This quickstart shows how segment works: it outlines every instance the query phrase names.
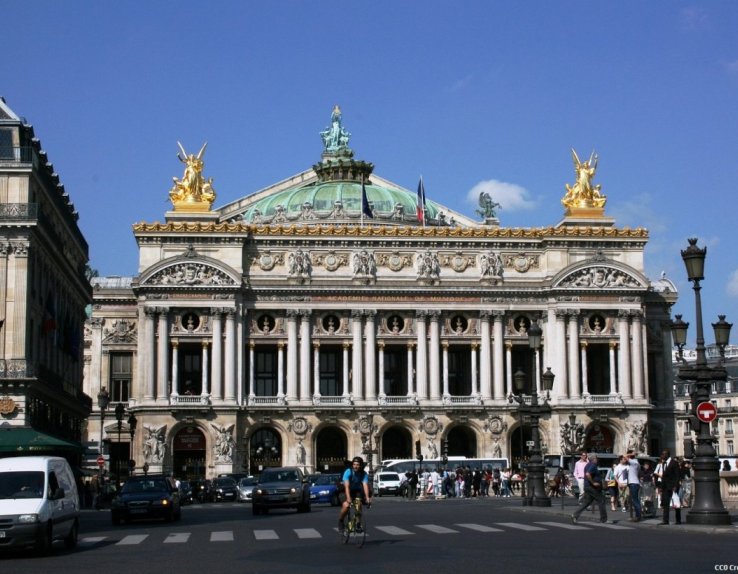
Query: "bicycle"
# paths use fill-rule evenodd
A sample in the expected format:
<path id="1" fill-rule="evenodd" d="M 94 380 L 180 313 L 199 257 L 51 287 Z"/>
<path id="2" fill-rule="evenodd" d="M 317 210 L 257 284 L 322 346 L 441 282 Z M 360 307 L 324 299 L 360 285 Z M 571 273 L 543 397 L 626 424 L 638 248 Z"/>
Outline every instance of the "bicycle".
<path id="1" fill-rule="evenodd" d="M 354 497 L 349 507 L 345 527 L 341 533 L 341 540 L 343 544 L 347 544 L 351 538 L 358 548 L 362 547 L 364 543 L 366 535 L 366 524 L 363 511 L 362 499 L 359 497 Z"/>

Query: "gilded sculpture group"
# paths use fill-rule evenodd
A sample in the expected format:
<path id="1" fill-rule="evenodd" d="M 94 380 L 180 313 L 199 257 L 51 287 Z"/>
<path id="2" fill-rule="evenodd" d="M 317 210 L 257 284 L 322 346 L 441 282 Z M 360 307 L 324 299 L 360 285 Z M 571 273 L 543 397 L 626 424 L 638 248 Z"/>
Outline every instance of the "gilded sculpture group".
<path id="1" fill-rule="evenodd" d="M 212 184 L 212 178 L 204 179 L 202 173 L 204 163 L 202 156 L 208 143 L 204 144 L 197 155 L 192 154 L 188 155 L 182 145 L 178 142 L 179 147 L 182 153 L 177 155 L 180 161 L 186 165 L 182 179 L 173 178 L 174 185 L 168 194 L 175 208 L 184 204 L 203 204 L 209 209 L 216 197 Z"/>

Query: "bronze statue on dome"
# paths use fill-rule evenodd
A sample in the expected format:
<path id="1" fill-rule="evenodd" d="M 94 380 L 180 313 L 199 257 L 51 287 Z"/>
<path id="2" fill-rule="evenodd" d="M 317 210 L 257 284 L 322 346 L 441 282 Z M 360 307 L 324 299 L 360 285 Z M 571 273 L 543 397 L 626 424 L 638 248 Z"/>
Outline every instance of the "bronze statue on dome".
<path id="1" fill-rule="evenodd" d="M 575 208 L 603 208 L 606 202 L 606 197 L 600 193 L 601 185 L 592 186 L 592 180 L 596 172 L 598 161 L 598 157 L 593 151 L 589 159 L 585 162 L 581 162 L 575 150 L 572 147 L 572 156 L 574 163 L 576 178 L 576 183 L 572 186 L 565 184 L 567 192 L 562 200 L 562 204 L 569 209 Z"/>
<path id="2" fill-rule="evenodd" d="M 168 194 L 175 209 L 205 211 L 209 210 L 216 197 L 212 184 L 212 178 L 204 179 L 202 173 L 204 165 L 203 156 L 207 143 L 203 145 L 197 155 L 187 154 L 181 143 L 177 142 L 181 152 L 177 154 L 178 159 L 186 166 L 182 179 L 173 178 L 174 185 Z"/>
<path id="3" fill-rule="evenodd" d="M 331 125 L 320 133 L 324 146 L 325 153 L 335 153 L 342 150 L 349 151 L 348 144 L 351 134 L 342 127 L 342 113 L 339 106 L 335 105 L 331 115 Z"/>

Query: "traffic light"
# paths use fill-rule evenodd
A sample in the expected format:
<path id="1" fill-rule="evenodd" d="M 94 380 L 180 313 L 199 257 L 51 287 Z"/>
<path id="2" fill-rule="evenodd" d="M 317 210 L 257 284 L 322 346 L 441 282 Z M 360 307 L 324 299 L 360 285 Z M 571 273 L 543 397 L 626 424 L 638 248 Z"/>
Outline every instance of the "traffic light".
<path id="1" fill-rule="evenodd" d="M 422 453 L 421 452 L 421 444 L 420 440 L 416 440 L 415 445 L 416 458 L 422 461 L 423 457 Z"/>

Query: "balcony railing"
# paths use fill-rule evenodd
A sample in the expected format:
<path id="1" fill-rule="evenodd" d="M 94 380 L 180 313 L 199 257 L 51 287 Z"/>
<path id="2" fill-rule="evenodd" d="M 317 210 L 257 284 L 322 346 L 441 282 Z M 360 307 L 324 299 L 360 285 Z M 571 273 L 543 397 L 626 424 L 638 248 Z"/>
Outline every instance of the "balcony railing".
<path id="1" fill-rule="evenodd" d="M 187 406 L 201 406 L 210 404 L 210 397 L 207 395 L 184 395 L 172 394 L 170 397 L 170 405 Z"/>
<path id="2" fill-rule="evenodd" d="M 9 163 L 31 163 L 33 156 L 33 148 L 29 146 L 0 146 L 0 164 Z"/>
<path id="3" fill-rule="evenodd" d="M 12 220 L 33 221 L 37 219 L 38 211 L 38 205 L 35 203 L 2 203 L 0 206 L 0 220 Z"/>
<path id="4" fill-rule="evenodd" d="M 585 404 L 623 404 L 623 400 L 622 395 L 618 394 L 598 395 L 588 395 L 584 397 Z"/>
<path id="5" fill-rule="evenodd" d="M 351 396 L 331 396 L 315 395 L 312 400 L 314 405 L 335 405 L 351 405 L 353 402 Z"/>

